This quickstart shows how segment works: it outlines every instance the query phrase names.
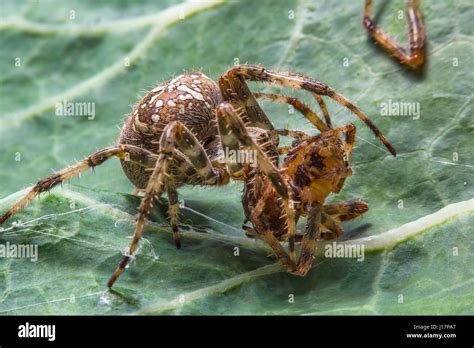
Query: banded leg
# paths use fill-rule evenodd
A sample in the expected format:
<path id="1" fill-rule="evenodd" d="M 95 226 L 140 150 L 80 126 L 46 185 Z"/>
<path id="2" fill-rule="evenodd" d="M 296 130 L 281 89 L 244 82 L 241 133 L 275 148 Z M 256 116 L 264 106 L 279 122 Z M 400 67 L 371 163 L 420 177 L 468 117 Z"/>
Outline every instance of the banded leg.
<path id="1" fill-rule="evenodd" d="M 179 250 L 181 248 L 181 244 L 178 225 L 179 217 L 179 205 L 178 194 L 175 186 L 168 182 L 167 188 L 168 202 L 169 206 L 168 211 L 168 215 L 170 219 L 170 223 L 172 227 L 173 238 L 176 246 Z"/>
<path id="2" fill-rule="evenodd" d="M 291 105 L 313 124 L 318 130 L 322 132 L 328 130 L 328 127 L 314 111 L 312 111 L 310 107 L 299 100 L 297 98 L 267 93 L 254 93 L 254 96 L 258 99 L 268 99 L 274 101 Z"/>
<path id="3" fill-rule="evenodd" d="M 347 160 L 350 162 L 352 158 L 352 152 L 356 137 L 356 127 L 352 125 L 347 125 L 348 128 L 346 132 L 345 151 L 348 156 Z M 346 178 L 342 178 L 339 182 L 338 184 L 336 193 L 339 193 L 342 189 L 344 185 Z"/>
<path id="4" fill-rule="evenodd" d="M 249 135 L 242 120 L 230 103 L 222 103 L 217 107 L 216 112 L 219 131 L 222 142 L 223 148 L 230 146 L 235 146 L 235 138 L 239 142 L 241 146 L 247 150 L 255 151 L 259 168 L 271 181 L 274 188 L 282 200 L 286 215 L 288 224 L 289 246 L 291 260 L 296 261 L 296 255 L 294 249 L 294 237 L 296 232 L 294 207 L 290 195 L 290 190 L 287 182 L 282 177 L 277 169 L 261 149 L 252 139 Z"/>
<path id="5" fill-rule="evenodd" d="M 335 221 L 339 222 L 343 222 L 352 220 L 357 218 L 368 211 L 369 208 L 367 202 L 360 200 L 349 200 L 351 201 L 346 201 L 328 204 L 323 206 L 323 212 L 326 214 L 331 216 Z M 250 238 L 253 238 L 255 233 L 253 232 L 251 227 L 244 225 L 243 224 L 242 228 Z M 297 237 L 296 241 L 301 241 L 302 234 L 297 234 Z"/>
<path id="6" fill-rule="evenodd" d="M 325 240 L 329 240 L 334 239 L 343 234 L 343 230 L 339 223 L 327 212 L 333 210 L 333 212 L 342 211 L 348 211 L 349 215 L 344 218 L 353 218 L 363 213 L 363 209 L 368 206 L 361 201 L 355 201 L 348 204 L 337 204 L 330 207 L 325 206 L 323 212 L 319 204 L 312 205 L 308 212 L 308 219 L 306 225 L 305 232 L 302 238 L 300 255 L 295 273 L 294 274 L 301 276 L 305 276 L 311 267 L 317 247 L 317 241 L 319 237 Z M 320 225 L 323 225 L 328 231 L 320 231 Z"/>
<path id="7" fill-rule="evenodd" d="M 270 121 L 265 113 L 258 103 L 255 96 L 250 90 L 245 81 L 244 77 L 239 75 L 237 71 L 230 69 L 220 77 L 219 86 L 225 100 L 231 104 L 235 110 L 244 110 L 246 111 L 241 113 L 242 121 L 246 124 L 266 130 L 273 130 L 273 125 Z"/>
<path id="8" fill-rule="evenodd" d="M 304 76 L 288 73 L 275 72 L 256 65 L 237 65 L 230 69 L 223 75 L 219 81 L 222 90 L 229 90 L 231 84 L 228 82 L 238 78 L 238 82 L 246 80 L 261 82 L 267 82 L 292 88 L 311 92 L 314 96 L 318 95 L 327 96 L 347 108 L 362 120 L 374 133 L 394 156 L 396 156 L 396 152 L 385 137 L 366 115 L 357 107 L 335 90 L 319 82 Z M 224 98 L 236 103 L 233 93 L 223 93 Z M 241 105 L 245 108 L 247 106 Z"/>
<path id="9" fill-rule="evenodd" d="M 337 233 L 338 229 L 334 231 L 330 231 L 331 226 L 334 222 L 343 222 L 352 220 L 360 216 L 368 211 L 368 205 L 366 202 L 359 200 L 352 200 L 348 201 L 328 204 L 323 206 L 323 213 L 329 215 L 333 220 L 326 224 L 322 223 L 324 229 L 321 233 L 322 237 L 325 236 L 328 238 L 321 238 L 324 239 L 333 239 L 337 237 Z M 296 234 L 296 242 L 301 242 L 303 234 Z M 326 219 L 323 221 L 326 222 Z"/>
<path id="10" fill-rule="evenodd" d="M 318 95 L 315 95 L 315 98 L 319 105 L 324 117 L 326 124 L 329 128 L 333 128 L 331 118 L 329 114 L 328 110 L 324 101 L 322 97 Z"/>
<path id="11" fill-rule="evenodd" d="M 356 218 L 364 213 L 368 210 L 368 206 L 366 202 L 358 200 L 353 200 L 344 202 L 329 204 L 322 207 L 318 204 L 314 204 L 309 210 L 304 234 L 297 234 L 295 239 L 301 243 L 301 249 L 297 264 L 294 263 L 279 242 L 270 231 L 260 235 L 256 233 L 252 227 L 246 226 L 242 226 L 246 234 L 249 238 L 259 238 L 266 242 L 273 250 L 282 265 L 291 273 L 304 277 L 311 268 L 317 248 L 318 239 L 329 240 L 334 239 L 343 234 L 343 230 L 339 222 L 351 220 Z M 325 230 L 320 230 L 322 225 Z"/>
<path id="12" fill-rule="evenodd" d="M 355 219 L 368 211 L 368 205 L 366 202 L 359 200 L 352 200 L 348 201 L 325 205 L 323 214 L 322 215 L 322 224 L 326 230 L 321 233 L 321 238 L 325 240 L 329 240 L 337 238 L 343 234 L 343 230 L 340 224 L 341 222 Z"/>
<path id="13" fill-rule="evenodd" d="M 311 267 L 314 259 L 317 246 L 318 239 L 329 240 L 337 238 L 343 234 L 343 230 L 339 223 L 332 215 L 338 215 L 339 221 L 346 221 L 357 217 L 369 210 L 367 204 L 362 201 L 349 201 L 325 206 L 322 208 L 318 203 L 311 206 L 308 212 L 308 219 L 306 224 L 305 231 L 301 241 L 301 249 L 296 270 L 294 274 L 301 276 L 305 276 Z M 323 225 L 327 231 L 321 231 L 320 226 Z"/>
<path id="14" fill-rule="evenodd" d="M 321 223 L 326 229 L 326 231 L 321 232 L 320 237 L 324 240 L 331 240 L 340 237 L 344 232 L 344 231 L 340 223 L 330 215 L 325 212 L 321 212 Z"/>
<path id="15" fill-rule="evenodd" d="M 281 129 L 277 129 L 276 128 L 275 133 L 279 135 L 291 137 L 295 139 L 292 144 L 293 145 L 279 147 L 278 150 L 279 155 L 287 154 L 289 152 L 296 146 L 300 144 L 302 142 L 311 138 L 311 135 L 308 134 L 302 131 L 295 130 Z"/>
<path id="16" fill-rule="evenodd" d="M 302 141 L 307 140 L 311 138 L 311 135 L 302 131 L 295 130 L 281 129 L 276 129 L 275 132 L 276 134 L 291 137 L 295 139 L 295 140 Z"/>
<path id="17" fill-rule="evenodd" d="M 100 165 L 113 156 L 123 160 L 129 160 L 147 167 L 152 167 L 156 160 L 156 155 L 149 151 L 132 145 L 120 144 L 120 145 L 109 147 L 98 151 L 88 156 L 81 161 L 52 175 L 46 177 L 37 182 L 26 195 L 19 200 L 2 215 L 0 217 L 0 225 L 23 208 L 36 197 L 43 192 L 48 191 L 57 185 L 74 177 L 90 169 Z"/>
<path id="18" fill-rule="evenodd" d="M 293 258 L 290 253 L 282 246 L 280 242 L 277 238 L 272 231 L 264 227 L 262 221 L 258 218 L 252 218 L 253 223 L 253 227 L 246 226 L 244 221 L 243 228 L 247 236 L 246 237 L 259 239 L 266 243 L 273 251 L 278 260 L 287 271 L 287 272 L 291 273 L 295 272 L 296 268 L 296 253 Z M 255 217 L 261 216 L 260 215 L 264 206 L 264 200 L 259 200 L 253 210 L 251 214 Z M 263 233 L 260 231 L 264 231 Z"/>
<path id="19" fill-rule="evenodd" d="M 377 42 L 391 55 L 404 64 L 413 69 L 417 69 L 423 65 L 425 60 L 425 30 L 422 17 L 419 8 L 419 0 L 408 0 L 407 9 L 408 26 L 409 46 L 409 53 L 390 37 L 374 23 L 371 17 L 372 9 L 372 0 L 366 0 L 364 12 L 363 24 L 373 39 Z"/>
<path id="20" fill-rule="evenodd" d="M 184 125 L 179 122 L 171 122 L 164 129 L 160 139 L 160 150 L 159 155 L 147 185 L 144 196 L 139 207 L 139 214 L 132 240 L 126 254 L 108 282 L 108 287 L 111 288 L 117 279 L 122 273 L 136 253 L 142 236 L 146 220 L 153 206 L 154 201 L 158 199 L 166 188 L 171 195 L 170 200 L 171 221 L 173 228 L 173 235 L 177 248 L 181 247 L 177 227 L 177 196 L 173 190 L 172 184 L 167 187 L 166 182 L 173 179 L 170 176 L 170 166 L 176 149 L 179 149 L 189 160 L 194 165 L 197 172 L 202 179 L 204 184 L 223 184 L 228 182 L 228 177 L 227 172 L 219 168 L 213 168 L 211 163 L 204 150 L 196 138 Z"/>
<path id="21" fill-rule="evenodd" d="M 365 201 L 359 200 L 351 200 L 342 202 L 328 204 L 324 206 L 324 213 L 328 214 L 335 220 L 340 222 L 352 220 L 367 212 L 368 210 L 368 205 Z"/>
<path id="22" fill-rule="evenodd" d="M 305 228 L 305 232 L 302 239 L 301 244 L 301 249 L 296 270 L 294 274 L 301 276 L 305 276 L 311 267 L 314 259 L 317 246 L 318 238 L 320 235 L 320 225 L 322 221 L 321 217 L 322 215 L 322 208 L 320 204 L 313 204 L 309 209 L 308 213 L 308 217 Z"/>
<path id="23" fill-rule="evenodd" d="M 328 111 L 324 102 L 320 96 L 316 96 L 316 98 L 324 115 L 326 125 L 321 119 L 310 107 L 299 100 L 297 98 L 267 93 L 254 93 L 254 96 L 258 99 L 267 99 L 291 105 L 313 124 L 318 130 L 322 132 L 326 131 L 332 127 L 331 120 Z M 275 134 L 292 137 L 299 141 L 307 140 L 310 136 L 304 132 L 295 130 L 279 129 L 275 129 Z M 288 153 L 292 148 L 294 146 L 285 146 L 278 149 L 280 155 Z"/>

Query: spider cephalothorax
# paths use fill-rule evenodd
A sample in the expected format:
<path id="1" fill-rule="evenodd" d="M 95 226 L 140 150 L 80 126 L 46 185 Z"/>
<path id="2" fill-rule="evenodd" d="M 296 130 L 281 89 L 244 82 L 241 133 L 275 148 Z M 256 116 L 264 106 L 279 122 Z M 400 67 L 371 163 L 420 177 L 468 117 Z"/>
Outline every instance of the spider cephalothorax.
<path id="1" fill-rule="evenodd" d="M 331 238 L 343 233 L 337 222 L 352 219 L 367 210 L 366 202 L 356 201 L 322 206 L 329 192 L 339 192 L 346 177 L 350 175 L 349 161 L 355 136 L 355 127 L 351 125 L 333 130 L 327 109 L 321 96 L 327 96 L 349 109 L 368 125 L 394 156 L 396 152 L 381 133 L 359 109 L 335 90 L 319 82 L 301 75 L 277 72 L 253 65 L 236 65 L 221 76 L 218 84 L 200 72 L 187 73 L 158 85 L 136 104 L 124 124 L 117 145 L 95 152 L 76 164 L 41 180 L 22 198 L 0 217 L 1 224 L 21 209 L 36 196 L 114 156 L 120 158 L 125 173 L 138 191 L 143 191 L 133 238 L 125 256 L 107 284 L 111 287 L 137 251 L 147 217 L 160 196 L 167 193 L 169 208 L 168 212 L 176 246 L 181 247 L 178 229 L 178 198 L 177 187 L 184 185 L 224 185 L 231 179 L 245 181 L 245 190 L 243 198 L 244 211 L 255 228 L 245 227 L 247 235 L 267 241 L 289 272 L 302 275 L 310 268 L 319 235 L 323 238 Z M 256 98 L 265 98 L 291 104 L 319 129 L 320 135 L 312 137 L 303 132 L 288 130 L 276 130 L 257 102 Z M 323 112 L 325 121 L 297 99 L 271 94 L 251 93 L 245 80 L 267 82 L 307 91 L 314 95 Z M 290 148 L 278 147 L 280 135 L 294 136 L 299 144 Z M 240 161 L 232 161 L 225 155 L 231 152 L 246 151 L 256 155 Z M 296 223 L 299 216 L 308 216 L 307 228 L 302 237 L 296 233 Z M 299 238 L 302 242 L 300 261 L 296 263 L 294 241 Z M 278 166 L 278 153 L 288 153 L 283 169 Z M 279 241 L 289 240 L 290 253 L 286 253 Z M 339 138 L 343 132 L 346 136 L 345 142 Z"/>

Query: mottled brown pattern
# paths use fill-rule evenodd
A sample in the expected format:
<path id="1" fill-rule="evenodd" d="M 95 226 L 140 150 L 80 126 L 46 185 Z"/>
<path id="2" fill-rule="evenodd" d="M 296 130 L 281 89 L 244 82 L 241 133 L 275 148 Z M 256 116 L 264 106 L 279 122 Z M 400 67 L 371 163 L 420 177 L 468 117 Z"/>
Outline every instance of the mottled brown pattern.
<path id="1" fill-rule="evenodd" d="M 119 139 L 119 143 L 131 144 L 145 147 L 156 153 L 160 150 L 158 142 L 165 126 L 173 121 L 179 121 L 192 131 L 200 143 L 209 143 L 216 139 L 218 134 L 213 111 L 223 100 L 218 87 L 215 82 L 200 72 L 191 72 L 169 80 L 157 86 L 133 106 L 133 110 L 126 120 Z M 137 188 L 145 189 L 151 173 L 131 162 L 121 161 L 122 166 L 126 175 Z M 186 183 L 186 171 L 192 171 L 190 164 L 181 170 L 184 175 L 175 179 L 182 184 Z M 153 120 L 153 115 L 157 115 L 158 122 Z M 216 152 L 210 151 L 212 155 L 216 156 Z M 163 105 L 157 108 L 157 103 Z M 196 99 L 195 96 L 203 98 Z M 173 106 L 167 105 L 171 102 Z"/>
<path id="2" fill-rule="evenodd" d="M 134 105 L 133 110 L 124 122 L 117 145 L 97 151 L 79 162 L 39 181 L 31 190 L 0 217 L 0 223 L 7 220 L 42 192 L 114 157 L 119 158 L 126 176 L 136 187 L 135 193 L 143 192 L 133 237 L 128 249 L 109 281 L 107 286 L 112 287 L 137 252 L 147 219 L 153 207 L 163 194 L 167 194 L 169 206 L 168 213 L 176 247 L 181 247 L 178 222 L 179 212 L 178 187 L 184 185 L 225 185 L 232 179 L 245 182 L 242 200 L 244 212 L 252 227 L 244 226 L 245 233 L 250 237 L 261 239 L 268 244 L 288 272 L 302 276 L 311 268 L 318 239 L 331 239 L 343 234 L 340 222 L 355 218 L 368 210 L 367 203 L 360 201 L 343 202 L 324 206 L 326 197 L 332 192 L 337 193 L 342 189 L 345 179 L 351 175 L 350 159 L 355 138 L 355 125 L 333 128 L 327 109 L 321 96 L 327 96 L 352 111 L 369 126 L 391 152 L 395 155 L 395 150 L 361 110 L 332 88 L 300 74 L 272 71 L 257 65 L 236 65 L 219 78 L 219 85 L 200 72 L 192 72 L 184 74 L 158 85 Z M 315 136 L 296 130 L 276 129 L 255 98 L 265 98 L 292 105 L 308 119 L 321 133 Z M 324 121 L 311 108 L 295 98 L 270 94 L 252 94 L 246 80 L 271 83 L 296 89 L 306 90 L 314 96 L 324 116 Z M 238 163 L 226 158 L 226 153 L 230 150 L 255 154 Z M 308 222 L 303 234 L 297 234 L 296 223 L 301 216 L 308 216 Z M 295 137 L 295 143 L 284 149 L 279 146 L 281 136 Z M 284 163 L 280 166 L 278 153 L 287 153 Z M 301 241 L 301 250 L 297 259 L 295 241 Z M 288 241 L 288 251 L 280 243 Z"/>

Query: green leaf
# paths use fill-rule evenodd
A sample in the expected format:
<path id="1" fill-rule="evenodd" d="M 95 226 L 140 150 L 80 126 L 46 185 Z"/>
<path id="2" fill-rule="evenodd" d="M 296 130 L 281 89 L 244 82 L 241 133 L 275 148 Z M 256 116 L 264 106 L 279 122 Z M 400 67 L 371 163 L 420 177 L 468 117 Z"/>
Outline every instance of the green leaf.
<path id="1" fill-rule="evenodd" d="M 0 313 L 13 314 L 364 314 L 474 314 L 473 193 L 473 69 L 473 8 L 469 1 L 423 2 L 421 8 L 427 30 L 427 65 L 423 77 L 405 70 L 370 40 L 361 24 L 363 2 L 319 1 L 241 1 L 193 2 L 191 7 L 169 1 L 99 2 L 94 1 L 42 2 L 2 1 L 0 32 L 0 96 L 0 211 L 4 211 L 33 182 L 117 140 L 120 125 L 135 100 L 158 82 L 185 71 L 200 69 L 215 79 L 237 60 L 305 74 L 334 87 L 364 110 L 391 141 L 400 155 L 393 159 L 369 130 L 347 110 L 327 100 L 335 124 L 357 123 L 358 135 L 354 156 L 354 173 L 340 194 L 329 198 L 330 202 L 360 198 L 369 202 L 370 210 L 363 218 L 344 224 L 346 242 L 366 245 L 363 263 L 354 258 L 326 258 L 322 247 L 311 272 L 303 279 L 284 273 L 265 245 L 246 238 L 240 228 L 243 217 L 240 199 L 242 184 L 237 182 L 222 188 L 184 187 L 179 191 L 187 206 L 183 211 L 182 250 L 176 250 L 162 209 L 154 211 L 138 256 L 117 283 L 114 293 L 105 293 L 107 281 L 129 242 L 139 201 L 116 160 L 111 160 L 88 174 L 46 194 L 2 227 L 0 244 L 37 244 L 39 260 L 0 258 Z M 404 11 L 404 1 L 396 0 L 384 7 L 378 23 L 399 41 L 406 45 L 406 19 L 398 19 L 398 11 Z M 277 127 L 297 128 L 317 133 L 301 116 L 289 114 L 285 106 L 261 102 Z M 64 100 L 94 102 L 96 118 L 55 116 L 55 104 Z M 389 101 L 421 103 L 421 118 L 381 116 L 380 105 Z M 253 90 L 280 91 L 274 87 L 252 84 Z M 308 95 L 286 91 L 314 104 Z"/>

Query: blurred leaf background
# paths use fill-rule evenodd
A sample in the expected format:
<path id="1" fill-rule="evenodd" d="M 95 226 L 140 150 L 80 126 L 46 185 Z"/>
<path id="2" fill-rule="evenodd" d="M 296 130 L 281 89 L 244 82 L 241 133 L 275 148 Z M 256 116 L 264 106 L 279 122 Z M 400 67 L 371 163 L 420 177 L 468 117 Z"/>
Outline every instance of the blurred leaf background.
<path id="1" fill-rule="evenodd" d="M 184 72 L 199 69 L 215 79 L 235 62 L 261 64 L 271 68 L 301 72 L 332 86 L 361 107 L 386 135 L 401 155 L 393 159 L 367 128 L 346 110 L 328 101 L 336 125 L 354 122 L 359 126 L 353 173 L 341 194 L 329 200 L 365 199 L 371 208 L 364 218 L 345 224 L 346 239 L 375 235 L 430 214 L 450 204 L 473 198 L 473 8 L 468 0 L 422 2 L 421 8 L 428 32 L 428 62 L 423 76 L 408 72 L 372 42 L 361 25 L 363 1 L 263 1 L 237 0 L 212 3 L 163 1 L 0 1 L 0 209 L 5 210 L 22 188 L 96 150 L 115 143 L 123 121 L 132 104 L 156 84 Z M 240 200 L 241 182 L 221 188 L 183 187 L 179 194 L 190 208 L 183 211 L 183 250 L 176 250 L 161 211 L 156 210 L 137 259 L 117 283 L 116 294 L 104 293 L 106 281 L 117 265 L 133 230 L 133 221 L 139 201 L 129 193 L 134 189 L 122 172 L 118 161 L 114 160 L 44 196 L 15 218 L 25 224 L 12 228 L 8 223 L 0 236 L 1 243 L 38 244 L 38 262 L 22 259 L 0 259 L 0 314 L 124 314 L 129 313 L 190 314 L 474 314 L 473 221 L 471 213 L 455 217 L 391 248 L 367 254 L 364 261 L 318 258 L 312 271 L 303 279 L 283 273 L 263 244 L 248 240 L 240 230 L 243 215 Z M 374 6 L 381 26 L 406 46 L 406 18 L 398 19 L 399 11 L 405 12 L 404 2 L 396 0 Z M 300 115 L 290 115 L 286 106 L 262 103 L 276 126 L 315 131 Z M 55 116 L 55 103 L 64 101 L 95 102 L 96 118 Z M 380 104 L 388 101 L 421 103 L 421 118 L 380 116 Z M 281 91 L 275 87 L 252 84 L 254 91 Z M 285 90 L 311 103 L 309 95 Z M 241 252 L 234 256 L 236 246 Z"/>

